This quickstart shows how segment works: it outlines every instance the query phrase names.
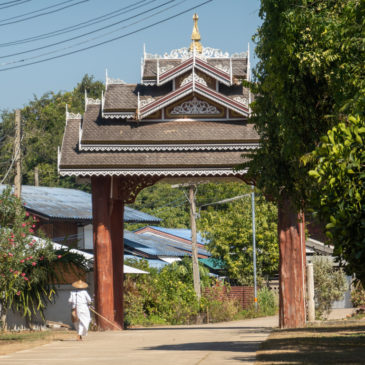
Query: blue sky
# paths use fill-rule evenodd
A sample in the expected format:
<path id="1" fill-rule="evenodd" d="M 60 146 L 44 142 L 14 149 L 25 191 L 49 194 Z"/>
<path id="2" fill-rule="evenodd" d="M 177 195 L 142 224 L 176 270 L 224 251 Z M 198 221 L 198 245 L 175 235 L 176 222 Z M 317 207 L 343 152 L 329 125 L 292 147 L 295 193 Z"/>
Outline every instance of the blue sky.
<path id="1" fill-rule="evenodd" d="M 161 20 L 202 3 L 205 0 L 172 0 L 161 8 L 106 30 L 66 43 L 54 47 L 16 56 L 4 56 L 57 42 L 105 26 L 108 22 L 101 23 L 60 36 L 20 45 L 1 46 L 1 44 L 26 38 L 74 25 L 130 5 L 136 4 L 138 0 L 86 0 L 76 5 L 55 13 L 13 24 L 3 24 L 21 18 L 5 21 L 6 19 L 63 2 L 63 6 L 72 5 L 83 0 L 71 0 L 67 2 L 60 0 L 32 0 L 24 1 L 18 5 L 0 10 L 0 109 L 12 109 L 19 108 L 28 103 L 35 95 L 39 97 L 48 91 L 61 91 L 72 90 L 85 74 L 94 75 L 96 80 L 105 81 L 105 69 L 108 69 L 109 77 L 122 79 L 127 82 L 135 83 L 140 81 L 140 61 L 145 43 L 147 52 L 162 54 L 173 49 L 189 46 L 193 23 L 192 18 L 193 10 L 168 21 L 137 33 L 96 48 L 57 59 L 17 69 L 1 71 L 5 67 L 23 64 L 23 62 L 10 63 L 62 48 L 58 53 L 53 53 L 46 57 L 60 54 L 116 37 Z M 248 42 L 253 52 L 254 46 L 251 39 L 261 22 L 259 18 L 259 0 L 214 0 L 196 9 L 199 16 L 199 28 L 203 46 L 217 48 L 230 53 L 246 51 Z M 170 0 L 143 0 L 141 8 L 109 20 L 109 24 L 151 8 L 168 2 Z M 107 36 L 90 42 L 85 41 L 114 30 L 115 31 Z M 174 5 L 172 8 L 155 16 L 150 14 Z M 251 51 L 251 64 L 258 62 Z M 78 47 L 66 48 L 76 43 L 81 43 Z M 141 22 L 132 26 L 128 25 L 137 20 Z M 41 59 L 36 57 L 27 62 Z M 129 27 L 117 30 L 123 26 Z"/>

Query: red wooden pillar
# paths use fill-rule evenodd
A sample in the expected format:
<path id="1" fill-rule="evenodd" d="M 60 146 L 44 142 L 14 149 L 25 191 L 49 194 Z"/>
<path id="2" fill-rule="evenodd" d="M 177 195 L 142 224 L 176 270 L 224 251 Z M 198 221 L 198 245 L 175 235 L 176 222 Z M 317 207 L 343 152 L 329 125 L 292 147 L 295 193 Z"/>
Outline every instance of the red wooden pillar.
<path id="1" fill-rule="evenodd" d="M 296 328 L 304 326 L 305 322 L 305 266 L 306 262 L 305 257 L 305 243 L 303 226 L 305 221 L 299 222 L 300 217 L 289 198 L 284 198 L 279 202 L 278 219 L 279 247 L 280 248 L 279 271 L 280 280 L 279 287 L 279 326 L 282 328 Z"/>
<path id="2" fill-rule="evenodd" d="M 103 320 L 102 318 L 97 316 L 97 322 L 100 329 L 117 329 L 111 323 L 118 325 L 115 321 L 116 314 L 115 305 L 115 296 L 114 279 L 115 273 L 114 269 L 115 263 L 115 258 L 113 261 L 113 247 L 112 240 L 113 236 L 112 232 L 115 225 L 115 221 L 110 197 L 111 189 L 111 177 L 92 177 L 91 181 L 92 185 L 93 228 L 94 242 L 94 274 L 95 296 L 95 304 L 97 312 L 107 319 L 108 321 Z"/>
<path id="3" fill-rule="evenodd" d="M 124 200 L 120 199 L 120 195 L 118 191 L 118 180 L 121 179 L 114 176 L 112 185 L 113 189 L 111 205 L 112 203 L 111 212 L 112 244 L 113 266 L 114 303 L 115 320 L 122 329 L 124 325 L 124 313 L 123 309 L 124 285 L 123 286 L 124 278 L 123 266 L 124 262 L 124 242 L 123 238 L 124 234 Z"/>

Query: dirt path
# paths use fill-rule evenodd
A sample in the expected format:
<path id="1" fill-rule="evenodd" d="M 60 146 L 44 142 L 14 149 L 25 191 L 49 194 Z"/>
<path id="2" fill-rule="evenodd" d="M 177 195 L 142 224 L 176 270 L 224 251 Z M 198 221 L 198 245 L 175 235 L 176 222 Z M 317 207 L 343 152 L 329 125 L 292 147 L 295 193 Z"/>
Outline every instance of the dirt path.
<path id="1" fill-rule="evenodd" d="M 214 365 L 237 364 L 253 364 L 255 360 L 255 355 L 260 343 L 266 339 L 272 327 L 276 327 L 278 322 L 277 317 L 262 318 L 206 325 L 184 326 L 176 326 L 152 328 L 134 329 L 122 332 L 91 332 L 84 342 L 69 340 L 53 342 L 43 346 L 3 356 L 0 356 L 1 365 L 32 364 L 42 365 L 57 364 L 117 365 L 141 365 L 145 364 L 154 365 Z"/>

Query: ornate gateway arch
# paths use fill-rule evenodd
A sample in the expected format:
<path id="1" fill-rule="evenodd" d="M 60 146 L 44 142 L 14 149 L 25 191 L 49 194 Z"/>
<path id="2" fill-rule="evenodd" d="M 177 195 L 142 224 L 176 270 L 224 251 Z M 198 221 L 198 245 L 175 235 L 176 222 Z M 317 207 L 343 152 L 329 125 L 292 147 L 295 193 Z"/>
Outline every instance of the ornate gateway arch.
<path id="1" fill-rule="evenodd" d="M 250 112 L 249 105 L 251 96 L 249 90 L 242 86 L 242 81 L 250 79 L 249 52 L 230 55 L 219 50 L 201 46 L 197 23 L 198 18 L 195 14 L 191 47 L 172 51 L 161 56 L 144 53 L 141 66 L 141 82 L 137 84 L 128 84 L 119 79 L 111 79 L 106 75 L 105 91 L 100 100 L 89 99 L 85 94 L 85 114 L 77 115 L 66 112 L 66 124 L 62 147 L 59 153 L 59 172 L 61 176 L 76 176 L 90 179 L 92 186 L 95 265 L 95 289 L 97 310 L 105 317 L 122 327 L 123 323 L 123 215 L 124 203 L 132 203 L 140 190 L 159 181 L 183 180 L 196 181 L 219 179 L 244 179 L 245 171 L 235 171 L 234 167 L 244 161 L 243 155 L 258 147 L 259 138 L 252 125 L 246 122 Z M 99 324 L 103 328 L 111 328 L 109 323 L 100 319 Z"/>

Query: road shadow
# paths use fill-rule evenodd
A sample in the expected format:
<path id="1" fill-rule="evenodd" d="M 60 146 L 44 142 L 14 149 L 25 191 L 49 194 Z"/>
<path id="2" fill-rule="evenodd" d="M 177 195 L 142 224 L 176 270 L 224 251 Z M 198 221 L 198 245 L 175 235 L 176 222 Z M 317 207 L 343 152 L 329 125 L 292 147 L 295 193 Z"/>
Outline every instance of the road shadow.
<path id="1" fill-rule="evenodd" d="M 213 352 L 211 351 L 226 352 L 256 352 L 261 341 L 252 341 L 248 342 L 240 341 L 221 341 L 217 342 L 197 342 L 185 343 L 170 345 L 161 345 L 159 346 L 145 347 L 141 349 L 150 351 L 152 350 L 175 351 L 206 351 Z"/>
<path id="2" fill-rule="evenodd" d="M 128 331 L 171 331 L 198 330 L 238 330 L 243 331 L 246 333 L 265 333 L 269 332 L 274 328 L 268 327 L 213 327 L 206 327 L 202 326 L 192 327 L 178 327 L 170 326 L 168 327 L 150 327 L 132 328 L 128 328 Z"/>

